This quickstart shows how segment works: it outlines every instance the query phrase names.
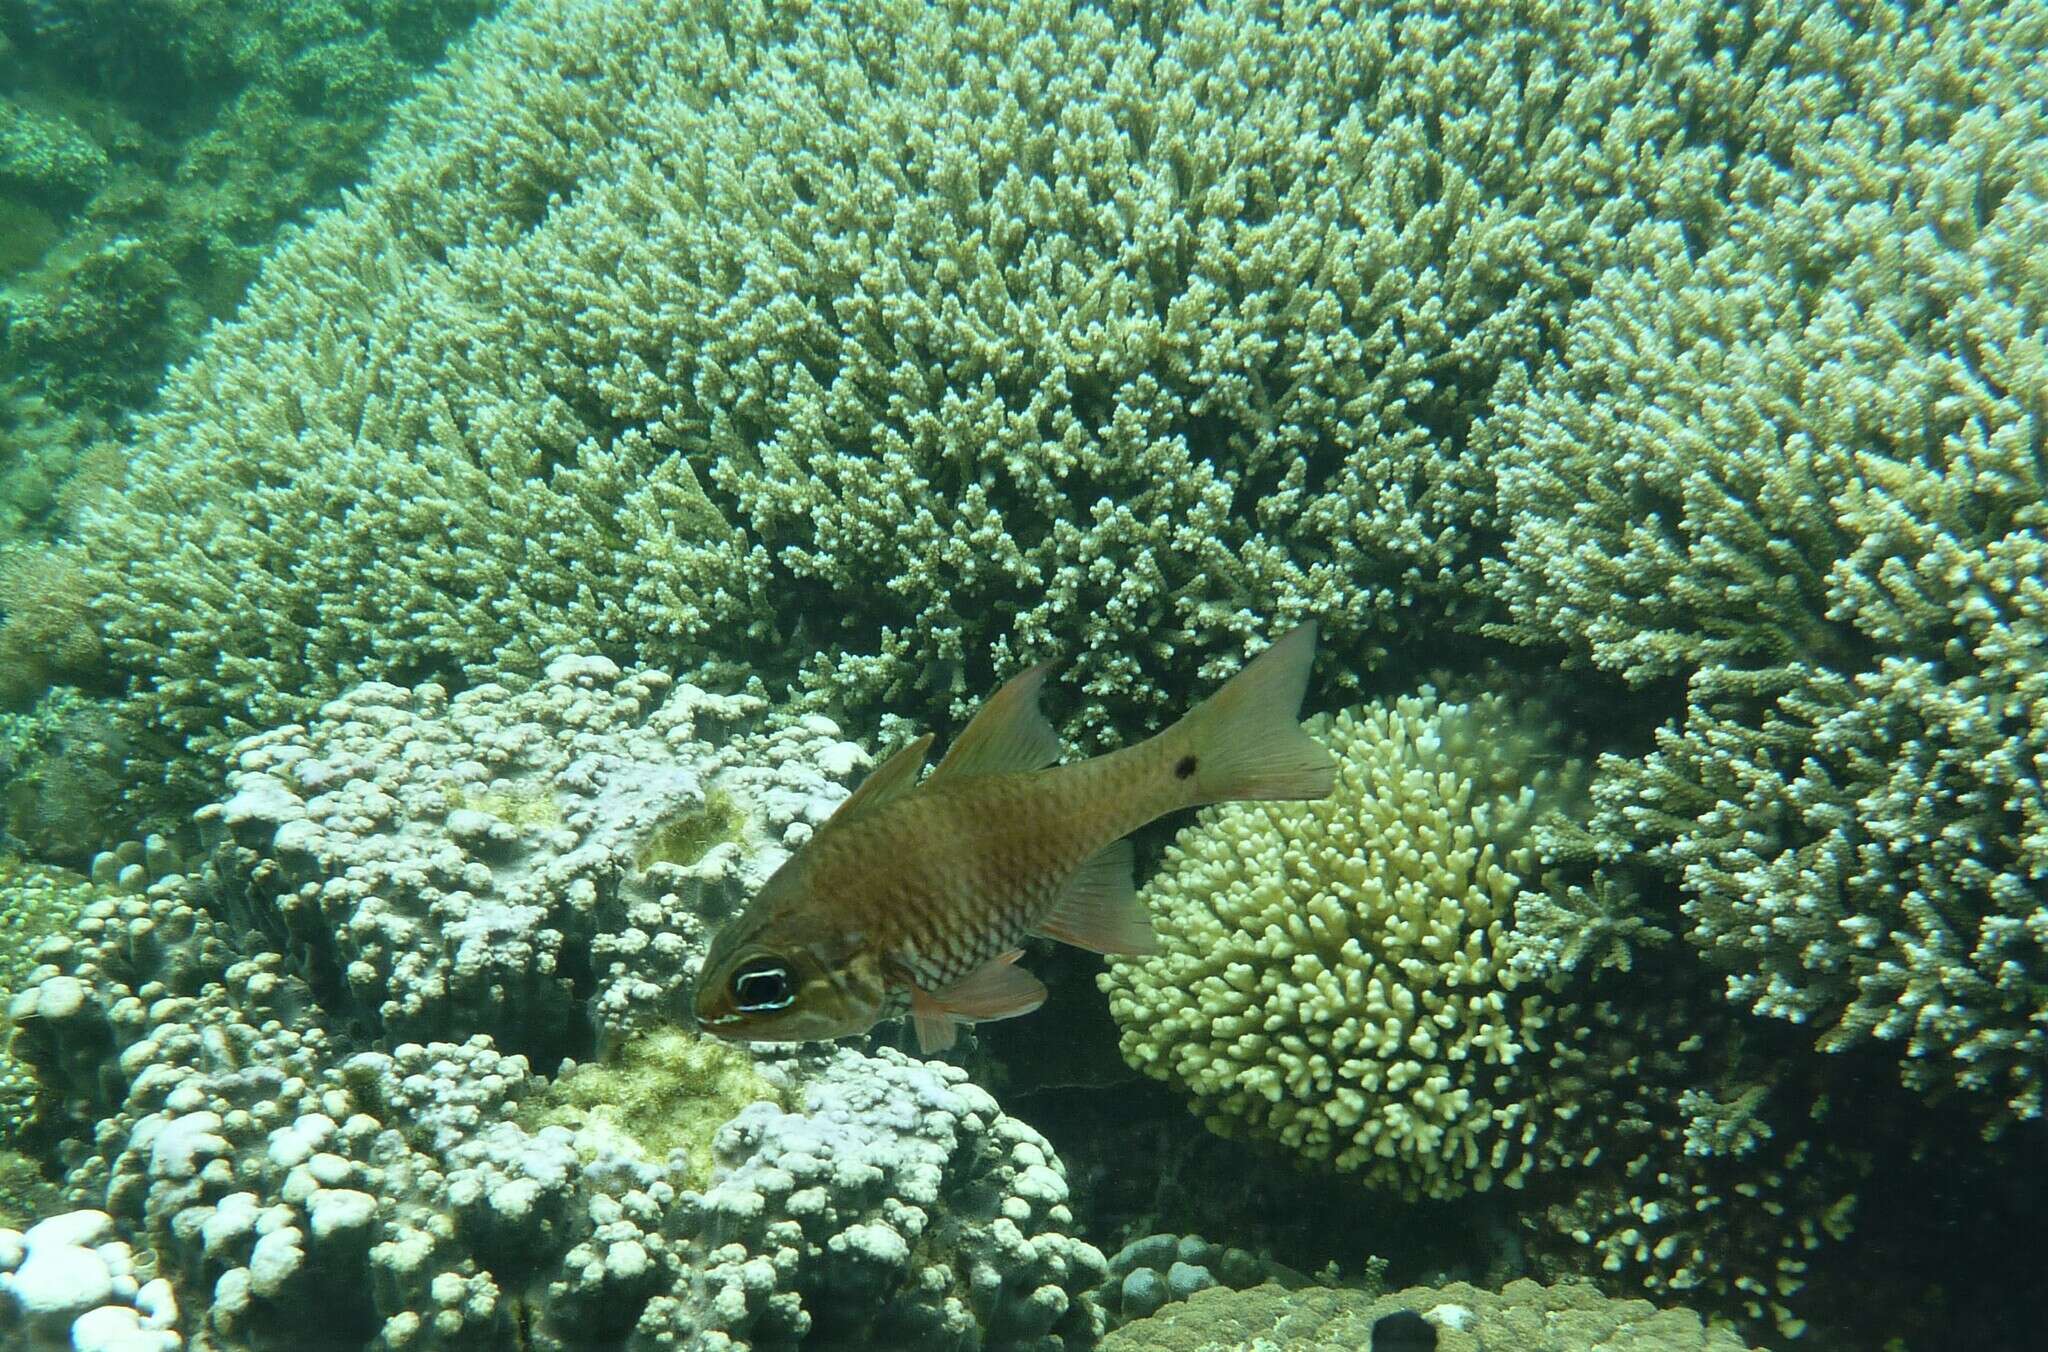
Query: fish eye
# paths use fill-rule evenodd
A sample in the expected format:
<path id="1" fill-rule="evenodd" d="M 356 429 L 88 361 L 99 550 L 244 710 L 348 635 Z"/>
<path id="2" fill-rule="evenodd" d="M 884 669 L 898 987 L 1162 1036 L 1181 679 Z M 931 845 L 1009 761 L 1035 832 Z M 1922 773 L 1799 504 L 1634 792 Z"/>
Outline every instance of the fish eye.
<path id="1" fill-rule="evenodd" d="M 749 960 L 736 969 L 728 984 L 736 1009 L 746 1013 L 772 1012 L 789 1006 L 794 1000 L 794 989 L 787 966 L 779 959 L 762 957 Z"/>

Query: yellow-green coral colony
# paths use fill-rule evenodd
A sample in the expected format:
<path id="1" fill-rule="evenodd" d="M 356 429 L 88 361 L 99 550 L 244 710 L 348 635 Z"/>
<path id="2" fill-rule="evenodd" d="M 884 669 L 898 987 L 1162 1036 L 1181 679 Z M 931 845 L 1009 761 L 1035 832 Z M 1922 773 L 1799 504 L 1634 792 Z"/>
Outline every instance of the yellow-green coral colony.
<path id="1" fill-rule="evenodd" d="M 1403 1193 L 1440 1197 L 1523 1179 L 1540 1161 L 1541 1052 L 1555 1013 L 1544 990 L 1524 985 L 1502 948 L 1516 898 L 1539 867 L 1529 829 L 1539 813 L 1571 796 L 1577 768 L 1547 755 L 1502 696 L 1448 704 L 1428 688 L 1415 695 L 1360 707 L 1309 725 L 1339 757 L 1338 789 L 1327 802 L 1211 808 L 1179 835 L 1144 892 L 1162 948 L 1155 956 L 1113 960 L 1101 979 L 1131 1064 L 1188 1092 L 1214 1129 L 1272 1139 L 1305 1156 Z"/>

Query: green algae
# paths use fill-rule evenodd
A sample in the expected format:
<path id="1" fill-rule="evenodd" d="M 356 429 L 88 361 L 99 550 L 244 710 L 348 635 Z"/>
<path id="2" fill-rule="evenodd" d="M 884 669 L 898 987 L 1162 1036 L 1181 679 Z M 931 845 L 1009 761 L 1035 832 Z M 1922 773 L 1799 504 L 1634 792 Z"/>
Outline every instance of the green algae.
<path id="1" fill-rule="evenodd" d="M 0 1148 L 0 1228 L 25 1229 L 40 1219 L 57 1214 L 65 1209 L 62 1190 L 47 1178 L 33 1159 L 13 1149 Z"/>
<path id="2" fill-rule="evenodd" d="M 727 793 L 714 789 L 705 796 L 701 804 L 674 816 L 657 826 L 636 857 L 636 867 L 643 871 L 658 862 L 685 867 L 695 863 L 716 845 L 743 839 L 748 823 L 747 813 Z"/>
<path id="3" fill-rule="evenodd" d="M 556 1080 L 523 1120 L 529 1130 L 556 1124 L 575 1130 L 580 1146 L 594 1154 L 603 1149 L 621 1149 L 657 1161 L 680 1152 L 686 1159 L 683 1174 L 686 1185 L 699 1188 L 710 1180 L 713 1135 L 750 1102 L 766 1100 L 786 1105 L 785 1091 L 760 1076 L 744 1048 L 677 1028 L 661 1028 L 626 1041 L 601 1063 L 578 1066 Z"/>
<path id="4" fill-rule="evenodd" d="M 560 807 L 551 791 L 541 786 L 520 785 L 511 787 L 480 790 L 470 786 L 458 786 L 449 791 L 450 809 L 469 809 L 487 813 L 521 830 L 552 830 L 566 825 Z"/>

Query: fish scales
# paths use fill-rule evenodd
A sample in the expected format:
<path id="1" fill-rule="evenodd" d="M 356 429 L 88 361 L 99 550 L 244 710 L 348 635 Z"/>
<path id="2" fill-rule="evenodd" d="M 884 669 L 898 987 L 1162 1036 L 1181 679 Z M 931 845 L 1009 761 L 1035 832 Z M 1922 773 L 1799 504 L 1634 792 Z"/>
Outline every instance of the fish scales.
<path id="1" fill-rule="evenodd" d="M 1143 757 L 1111 757 L 1034 772 L 963 779 L 849 826 L 846 846 L 820 861 L 818 884 L 849 924 L 872 936 L 912 974 L 931 984 L 949 985 L 1016 945 L 1045 919 L 1075 869 L 1132 829 L 1128 822 L 1157 816 L 1156 800 L 1165 796 L 1173 807 L 1185 791 L 1163 787 L 1165 757 L 1154 751 Z M 905 877 L 903 862 L 914 861 L 914 870 Z"/>

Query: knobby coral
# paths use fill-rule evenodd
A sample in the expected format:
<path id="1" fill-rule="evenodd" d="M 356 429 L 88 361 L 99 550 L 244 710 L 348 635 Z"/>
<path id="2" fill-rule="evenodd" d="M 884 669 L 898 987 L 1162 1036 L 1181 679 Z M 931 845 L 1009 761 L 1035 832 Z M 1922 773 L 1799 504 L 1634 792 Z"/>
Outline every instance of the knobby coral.
<path id="1" fill-rule="evenodd" d="M 212 818 L 231 832 L 202 867 L 151 878 L 162 845 L 101 860 L 104 887 L 39 946 L 10 1009 L 19 1056 L 36 1073 L 36 1126 L 63 1159 L 69 1199 L 107 1208 L 127 1243 L 147 1244 L 201 1341 L 262 1349 L 322 1344 L 376 1349 L 629 1347 L 734 1352 L 819 1339 L 1036 1352 L 1091 1345 L 1101 1322 L 1087 1294 L 1104 1274 L 1101 1253 L 1075 1236 L 1064 1171 L 1048 1143 L 953 1067 L 839 1048 L 775 1054 L 668 1033 L 626 1041 L 613 1059 L 549 1080 L 491 1034 L 558 1051 L 586 1021 L 632 1031 L 689 964 L 728 887 L 795 838 L 843 793 L 813 762 L 832 735 L 815 717 L 763 739 L 725 726 L 759 701 L 699 691 L 595 657 L 560 657 L 531 692 L 361 684 L 327 706 L 327 721 L 245 739 L 235 798 Z M 748 811 L 748 835 L 691 862 L 630 863 L 670 809 L 701 801 L 708 780 Z M 328 930 L 320 901 L 343 896 L 358 925 Z M 345 880 L 375 881 L 387 904 L 370 906 Z M 508 814 L 448 804 L 459 787 Z M 569 951 L 551 924 L 588 927 Z M 529 865 L 559 888 L 532 887 Z"/>
<path id="2" fill-rule="evenodd" d="M 1445 704 L 1427 687 L 1421 694 L 1363 707 L 1311 725 L 1339 757 L 1337 791 L 1320 803 L 1232 804 L 1210 810 L 1179 836 L 1144 893 L 1161 943 L 1156 956 L 1113 960 L 1100 980 L 1120 1027 L 1124 1057 L 1143 1072 L 1186 1088 L 1213 1129 L 1270 1138 L 1299 1154 L 1404 1193 L 1445 1198 L 1500 1181 L 1515 1187 L 1551 1153 L 1541 1061 L 1558 1035 L 1556 1002 L 1515 957 L 1509 938 L 1517 899 L 1537 882 L 1532 823 L 1572 794 L 1572 764 L 1541 764 L 1541 739 L 1523 728 L 1501 695 Z"/>
<path id="3" fill-rule="evenodd" d="M 546 1065 L 674 1016 L 711 930 L 844 798 L 843 780 L 868 757 L 820 716 L 790 720 L 773 732 L 750 726 L 765 710 L 759 697 L 711 693 L 654 670 L 623 670 L 607 659 L 562 655 L 523 693 L 489 682 L 451 696 L 442 687 L 367 682 L 325 705 L 316 719 L 247 738 L 237 745 L 230 797 L 197 815 L 218 844 L 213 857 L 222 902 L 240 923 L 292 955 L 325 1001 L 392 1036 L 426 1041 L 479 1032 Z M 730 838 L 686 861 L 654 857 L 651 847 L 700 818 L 714 801 L 731 814 Z"/>

